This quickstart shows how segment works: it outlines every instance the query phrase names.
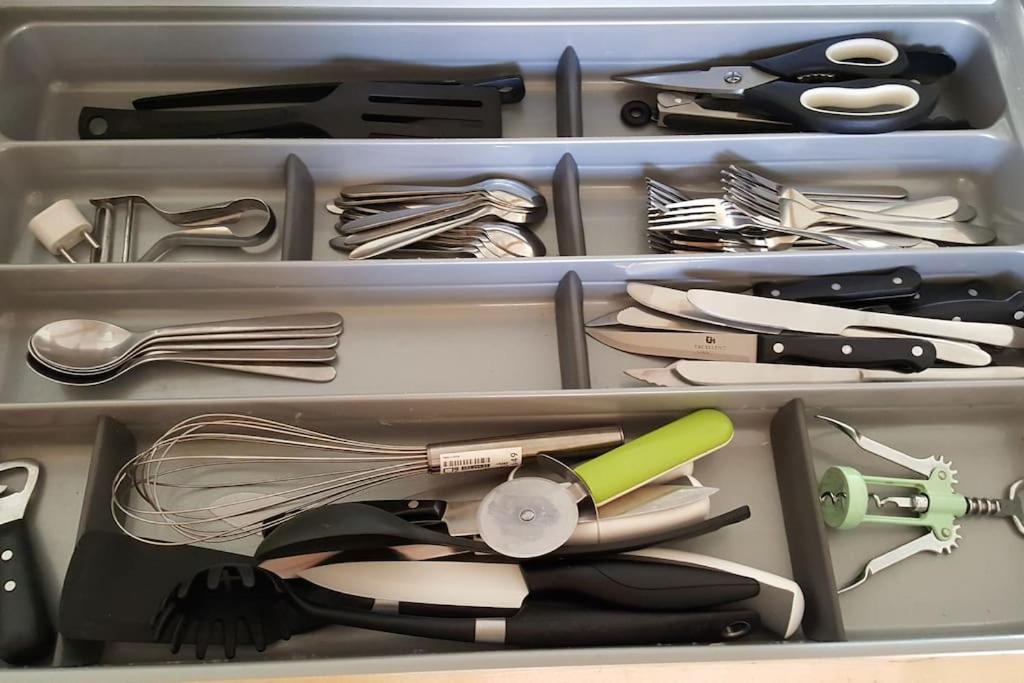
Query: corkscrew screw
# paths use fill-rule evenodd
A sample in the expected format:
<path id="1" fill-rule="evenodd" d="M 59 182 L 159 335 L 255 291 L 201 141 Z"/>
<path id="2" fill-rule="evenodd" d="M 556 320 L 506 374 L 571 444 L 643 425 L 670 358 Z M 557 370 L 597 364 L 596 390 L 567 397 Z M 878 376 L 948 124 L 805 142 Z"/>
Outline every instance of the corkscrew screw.
<path id="1" fill-rule="evenodd" d="M 821 478 L 818 489 L 824 521 L 829 527 L 841 530 L 853 529 L 863 523 L 915 526 L 927 529 L 927 533 L 868 562 L 858 578 L 837 592 L 843 593 L 861 585 L 875 574 L 922 551 L 937 554 L 950 553 L 958 547 L 960 526 L 956 522 L 959 518 L 974 516 L 1002 517 L 1010 519 L 1018 531 L 1024 536 L 1024 478 L 1013 483 L 1006 498 L 979 498 L 962 496 L 954 491 L 957 473 L 951 462 L 939 457 L 915 458 L 867 437 L 850 425 L 825 415 L 817 415 L 819 419 L 831 424 L 847 435 L 863 450 L 922 475 L 925 479 L 913 479 L 862 475 L 857 469 L 844 466 L 830 467 Z M 910 495 L 882 495 L 868 490 L 870 486 L 906 490 Z M 901 514 L 881 514 L 890 509 Z M 872 506 L 879 514 L 868 513 Z"/>

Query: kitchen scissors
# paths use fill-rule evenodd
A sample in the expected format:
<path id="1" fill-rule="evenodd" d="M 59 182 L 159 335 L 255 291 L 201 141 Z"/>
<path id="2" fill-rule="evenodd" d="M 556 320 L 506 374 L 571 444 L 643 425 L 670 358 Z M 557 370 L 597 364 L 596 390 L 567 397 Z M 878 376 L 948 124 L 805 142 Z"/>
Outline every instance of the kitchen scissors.
<path id="1" fill-rule="evenodd" d="M 826 40 L 746 64 L 618 75 L 613 80 L 658 88 L 658 124 L 672 128 L 686 128 L 689 119 L 712 119 L 716 122 L 769 128 L 794 127 L 799 130 L 835 133 L 880 133 L 910 128 L 925 122 L 938 102 L 938 87 L 906 77 L 912 60 L 904 49 L 879 37 L 858 35 Z M 650 107 L 642 102 L 629 102 L 623 109 L 623 120 L 629 125 L 643 125 L 653 118 Z"/>

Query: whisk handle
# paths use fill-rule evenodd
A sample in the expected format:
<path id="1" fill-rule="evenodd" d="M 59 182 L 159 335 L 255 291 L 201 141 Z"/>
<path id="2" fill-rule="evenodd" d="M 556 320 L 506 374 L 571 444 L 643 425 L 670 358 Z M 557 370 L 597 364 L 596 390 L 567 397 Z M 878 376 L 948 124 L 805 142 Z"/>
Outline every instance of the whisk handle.
<path id="1" fill-rule="evenodd" d="M 447 473 L 519 466 L 524 459 L 542 454 L 556 454 L 567 455 L 606 450 L 621 444 L 624 438 L 621 428 L 617 426 L 587 428 L 433 444 L 427 446 L 427 458 L 430 471 L 436 473 Z"/>

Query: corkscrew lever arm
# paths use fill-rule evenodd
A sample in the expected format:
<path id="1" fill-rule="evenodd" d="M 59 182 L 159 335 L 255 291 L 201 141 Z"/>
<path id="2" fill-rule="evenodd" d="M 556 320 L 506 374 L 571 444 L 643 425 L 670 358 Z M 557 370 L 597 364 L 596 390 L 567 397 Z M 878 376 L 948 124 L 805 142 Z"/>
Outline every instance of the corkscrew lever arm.
<path id="1" fill-rule="evenodd" d="M 864 435 L 853 426 L 831 417 L 819 414 L 817 418 L 833 425 L 845 434 L 862 449 L 886 460 L 915 472 L 925 477 L 929 477 L 936 468 L 945 469 L 951 477 L 952 483 L 956 482 L 956 472 L 951 467 L 951 463 L 939 457 L 931 456 L 927 458 L 915 458 L 879 442 Z"/>
<path id="2" fill-rule="evenodd" d="M 838 590 L 839 594 L 849 591 L 865 583 L 871 576 L 904 560 L 918 553 L 927 552 L 938 554 L 952 552 L 957 544 L 959 526 L 954 526 L 954 535 L 951 539 L 944 541 L 936 537 L 935 533 L 927 533 L 911 541 L 873 559 L 867 563 L 859 577 L 847 586 Z"/>

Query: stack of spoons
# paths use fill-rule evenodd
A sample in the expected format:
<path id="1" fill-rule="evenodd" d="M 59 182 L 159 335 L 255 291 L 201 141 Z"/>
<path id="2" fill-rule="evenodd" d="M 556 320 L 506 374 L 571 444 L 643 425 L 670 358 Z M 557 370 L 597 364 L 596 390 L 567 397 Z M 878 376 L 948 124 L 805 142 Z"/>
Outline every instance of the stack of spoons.
<path id="1" fill-rule="evenodd" d="M 334 313 L 311 313 L 178 325 L 140 331 L 131 331 L 110 322 L 82 319 L 68 319 L 51 322 L 38 329 L 29 339 L 27 360 L 30 368 L 45 378 L 63 384 L 77 386 L 98 385 L 115 379 L 135 368 L 156 361 L 175 362 L 303 381 L 326 382 L 334 379 L 336 371 L 332 364 L 337 357 L 336 348 L 343 329 L 342 317 Z"/>
<path id="2" fill-rule="evenodd" d="M 335 228 L 340 234 L 329 241 L 333 249 L 348 252 L 350 259 L 365 259 L 385 256 L 392 258 L 508 258 L 543 256 L 546 252 L 544 244 L 530 229 L 546 217 L 546 200 L 538 190 L 518 180 L 496 177 L 460 186 L 377 184 L 346 187 L 327 210 L 341 217 Z"/>

